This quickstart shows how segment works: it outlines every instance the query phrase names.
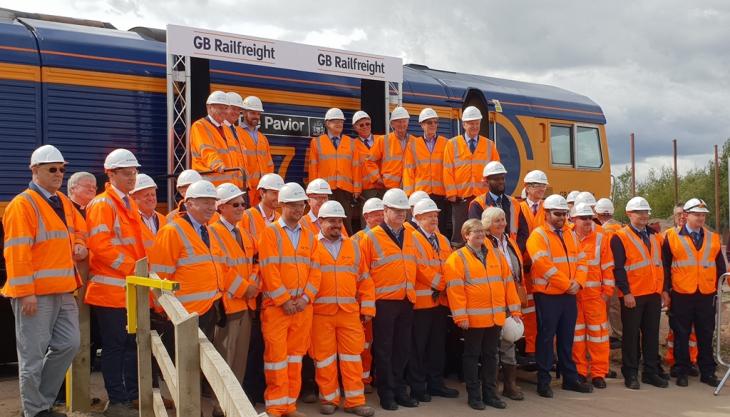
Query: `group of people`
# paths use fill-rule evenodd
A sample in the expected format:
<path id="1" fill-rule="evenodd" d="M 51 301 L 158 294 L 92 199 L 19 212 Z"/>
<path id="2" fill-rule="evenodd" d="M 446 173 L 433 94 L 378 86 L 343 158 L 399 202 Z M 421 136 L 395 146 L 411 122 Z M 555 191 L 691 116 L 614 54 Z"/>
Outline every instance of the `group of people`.
<path id="1" fill-rule="evenodd" d="M 64 415 L 50 409 L 79 343 L 77 304 L 72 293 L 82 285 L 76 264 L 88 257 L 90 270 L 85 299 L 99 325 L 108 416 L 135 416 L 138 396 L 135 338 L 126 331 L 125 277 L 132 274 L 138 261 L 147 257 L 151 274 L 181 283 L 175 296 L 189 312 L 198 313 L 200 330 L 211 340 L 241 383 L 257 366 L 265 379 L 264 403 L 270 416 L 302 417 L 297 404 L 308 362 L 312 366 L 322 414 L 334 414 L 338 408 L 363 417 L 375 414 L 364 396 L 375 386 L 382 410 L 415 407 L 435 396 L 457 398 L 460 392 L 444 383 L 446 333 L 456 327 L 463 333 L 462 368 L 468 404 L 473 409 L 508 406 L 497 390 L 497 373 L 503 370 L 502 396 L 518 401 L 525 398 L 516 381 L 516 342 L 525 334 L 524 354 L 534 357 L 538 370 L 538 394 L 552 398 L 551 373 L 556 352 L 564 389 L 585 393 L 605 386 L 609 370 L 609 304 L 616 299 L 622 327 L 622 372 L 627 388 L 638 389 L 641 360 L 641 382 L 661 387 L 669 385 L 658 354 L 661 306 L 669 307 L 677 385 L 686 386 L 693 368 L 689 350 L 689 337 L 695 337 L 700 380 L 711 385 L 718 385 L 711 349 L 717 281 L 726 268 L 718 234 L 705 227 L 707 208 L 702 200 L 692 198 L 683 207 L 687 222 L 660 235 L 647 227 L 651 207 L 641 196 L 631 199 L 625 207 L 630 223 L 624 226 L 612 219 L 613 203 L 582 191 L 568 201 L 558 193 L 545 197 L 549 178 L 539 169 L 524 176 L 524 199 L 505 194 L 505 170 L 493 141 L 478 134 L 482 115 L 472 106 L 463 111 L 464 134 L 448 140 L 437 135 L 438 115 L 428 107 L 419 114 L 423 137 L 407 135 L 409 113 L 400 106 L 391 113 L 391 135 L 372 136 L 370 117 L 360 110 L 352 118 L 356 139 L 343 134 L 344 114 L 333 108 L 325 115 L 326 134 L 312 140 L 308 156 L 310 180 L 305 188 L 275 175 L 266 137 L 257 130 L 263 106 L 258 98 L 214 91 L 208 99 L 208 114 L 191 128 L 192 169 L 178 175 L 176 186 L 182 199 L 177 209 L 165 216 L 158 212 L 154 178 L 138 172 L 140 165 L 132 152 L 117 148 L 106 157 L 103 168 L 108 179 L 104 191 L 96 196 L 94 175 L 75 173 L 69 180 L 70 199 L 60 192 L 67 163 L 57 148 L 46 144 L 31 154 L 32 183 L 8 205 L 3 218 L 8 279 L 2 294 L 12 299 L 18 347 L 21 398 L 25 417 Z M 352 201 L 361 201 L 362 229 L 352 224 Z M 224 415 L 216 405 L 213 416 Z"/>

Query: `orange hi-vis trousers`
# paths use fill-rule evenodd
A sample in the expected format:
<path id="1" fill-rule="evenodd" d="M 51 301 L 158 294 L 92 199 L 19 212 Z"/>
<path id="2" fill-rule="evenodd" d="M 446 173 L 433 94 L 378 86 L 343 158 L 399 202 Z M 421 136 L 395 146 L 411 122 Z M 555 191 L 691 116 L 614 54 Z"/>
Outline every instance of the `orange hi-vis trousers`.
<path id="1" fill-rule="evenodd" d="M 264 395 L 267 413 L 275 415 L 283 415 L 296 411 L 296 402 L 300 392 L 301 380 L 302 360 L 310 345 L 313 311 L 310 303 L 304 311 L 291 315 L 285 314 L 282 308 L 272 306 L 264 308 L 261 314 L 262 324 L 262 331 L 265 345 L 264 356 L 264 368 L 266 387 Z"/>
<path id="2" fill-rule="evenodd" d="M 595 378 L 599 377 L 605 378 L 609 370 L 609 356 L 610 352 L 609 335 L 609 326 L 605 301 L 601 297 L 577 298 L 578 315 L 576 323 L 572 355 L 575 362 L 578 373 L 583 376 Z"/>
<path id="3" fill-rule="evenodd" d="M 673 366 L 675 362 L 674 351 L 674 338 L 672 330 L 670 329 L 667 336 L 667 347 L 664 359 L 668 366 Z M 690 333 L 689 344 L 689 348 L 690 360 L 691 364 L 696 364 L 698 355 L 697 339 L 693 328 L 692 332 Z"/>
<path id="4" fill-rule="evenodd" d="M 365 341 L 363 326 L 358 312 L 347 312 L 339 309 L 334 315 L 325 315 L 315 314 L 313 319 L 311 352 L 315 363 L 315 379 L 319 388 L 320 399 L 322 403 L 339 405 L 341 395 L 339 387 L 338 370 L 338 361 L 344 390 L 345 402 L 345 409 L 365 405 L 364 386 L 362 379 L 362 369 L 361 355 Z"/>
<path id="5" fill-rule="evenodd" d="M 534 301 L 532 292 L 527 294 L 528 302 L 528 307 L 522 309 L 522 315 L 521 319 L 524 325 L 525 345 L 525 353 L 533 355 L 535 354 L 535 347 L 537 332 L 537 324 Z"/>
<path id="6" fill-rule="evenodd" d="M 373 360 L 371 347 L 372 345 L 373 338 L 372 319 L 363 325 L 364 329 L 365 338 L 364 349 L 361 354 L 362 366 L 363 370 L 362 375 L 362 380 L 364 384 L 371 384 L 373 380 L 371 373 Z"/>

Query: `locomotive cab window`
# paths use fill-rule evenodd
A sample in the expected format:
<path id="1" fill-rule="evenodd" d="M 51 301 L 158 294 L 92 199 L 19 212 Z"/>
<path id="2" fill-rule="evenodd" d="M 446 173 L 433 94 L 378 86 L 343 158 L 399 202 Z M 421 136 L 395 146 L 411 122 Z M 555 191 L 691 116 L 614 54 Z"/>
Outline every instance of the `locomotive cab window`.
<path id="1" fill-rule="evenodd" d="M 600 168 L 602 165 L 602 159 L 600 138 L 598 129 L 593 127 L 581 126 L 576 126 L 576 140 L 577 168 Z"/>
<path id="2" fill-rule="evenodd" d="M 581 169 L 595 169 L 600 168 L 603 164 L 600 137 L 598 128 L 590 126 L 568 125 L 562 125 L 554 124 L 550 126 L 550 141 L 551 163 L 557 166 L 569 167 Z"/>
<path id="3" fill-rule="evenodd" d="M 560 125 L 551 125 L 550 130 L 551 158 L 553 165 L 572 166 L 574 165 L 574 151 L 573 130 L 572 126 Z"/>

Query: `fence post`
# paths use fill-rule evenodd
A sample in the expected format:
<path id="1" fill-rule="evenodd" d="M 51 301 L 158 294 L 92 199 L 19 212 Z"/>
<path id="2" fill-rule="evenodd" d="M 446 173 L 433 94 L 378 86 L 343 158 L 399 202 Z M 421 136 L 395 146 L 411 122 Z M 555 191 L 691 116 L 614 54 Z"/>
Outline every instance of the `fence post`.
<path id="1" fill-rule="evenodd" d="M 198 336 L 198 315 L 194 313 L 189 315 L 180 321 L 174 322 L 175 332 L 175 365 L 177 373 L 178 398 L 175 399 L 177 410 L 179 416 L 199 416 L 201 404 L 201 379 L 200 354 Z"/>
<path id="2" fill-rule="evenodd" d="M 138 362 L 138 385 L 139 413 L 140 417 L 153 417 L 152 364 L 151 351 L 150 321 L 149 288 L 142 285 L 135 285 L 136 297 L 136 314 L 137 320 L 136 335 Z M 137 262 L 135 269 L 135 275 L 141 277 L 148 277 L 148 266 L 147 259 L 143 258 Z"/>
<path id="3" fill-rule="evenodd" d="M 78 291 L 78 297 L 77 299 L 79 319 L 80 343 L 79 351 L 75 357 L 66 375 L 66 399 L 68 411 L 76 411 L 85 412 L 90 410 L 90 363 L 91 359 L 90 348 L 90 306 L 83 302 L 87 286 L 89 266 L 87 259 L 75 264 L 82 281 L 82 286 Z"/>

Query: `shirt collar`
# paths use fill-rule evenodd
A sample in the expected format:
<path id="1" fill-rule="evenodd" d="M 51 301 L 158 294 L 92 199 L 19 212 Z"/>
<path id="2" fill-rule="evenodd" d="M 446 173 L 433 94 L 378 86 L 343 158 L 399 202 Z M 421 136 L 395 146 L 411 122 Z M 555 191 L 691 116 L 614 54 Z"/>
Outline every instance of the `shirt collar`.
<path id="1" fill-rule="evenodd" d="M 435 236 L 435 233 L 430 233 L 426 231 L 420 225 L 418 226 L 420 230 L 424 235 L 427 239 L 429 239 Z"/>
<path id="2" fill-rule="evenodd" d="M 234 231 L 233 230 L 236 226 L 227 221 L 223 216 L 220 216 L 219 219 L 222 224 L 230 231 Z"/>
<path id="3" fill-rule="evenodd" d="M 464 133 L 464 137 L 468 144 L 468 142 L 473 139 L 477 141 L 477 143 L 479 138 L 478 134 L 476 137 L 469 137 L 467 133 L 465 131 Z"/>
<path id="4" fill-rule="evenodd" d="M 208 116 L 208 121 L 216 127 L 221 127 L 221 124 L 216 121 L 209 113 Z"/>
<path id="5" fill-rule="evenodd" d="M 646 230 L 648 234 L 648 228 L 644 227 L 644 228 L 640 230 L 641 229 L 636 228 L 633 224 L 629 223 L 630 228 L 639 235 Z"/>
<path id="6" fill-rule="evenodd" d="M 188 218 L 189 218 L 194 230 L 197 234 L 199 232 L 202 225 L 202 224 L 197 221 L 192 215 L 188 214 L 187 213 Z"/>
<path id="7" fill-rule="evenodd" d="M 51 196 L 56 195 L 51 193 L 47 190 L 35 182 L 31 182 L 31 189 L 33 186 L 47 199 L 49 199 Z"/>
<path id="8" fill-rule="evenodd" d="M 368 143 L 368 142 L 372 143 L 374 140 L 373 141 L 373 136 L 371 133 L 368 137 L 364 138 L 358 135 L 358 138 L 364 143 Z"/>
<path id="9" fill-rule="evenodd" d="M 701 232 L 701 228 L 699 229 L 692 229 L 687 225 L 684 226 L 684 227 L 689 235 L 690 234 L 693 232 L 699 233 Z"/>
<path id="10" fill-rule="evenodd" d="M 435 136 L 428 138 L 424 133 L 423 139 L 427 142 L 435 142 L 438 136 L 439 135 L 433 135 Z"/>
<path id="11" fill-rule="evenodd" d="M 278 222 L 281 227 L 288 230 L 293 232 L 298 231 L 302 229 L 300 224 L 298 222 L 297 224 L 294 228 L 290 228 L 286 223 L 283 218 L 284 217 L 280 217 Z"/>
<path id="12" fill-rule="evenodd" d="M 388 229 L 393 235 L 397 236 L 402 232 L 404 231 L 404 226 L 402 226 L 400 230 L 397 231 L 392 228 L 384 221 L 383 221 L 382 225 Z"/>
<path id="13" fill-rule="evenodd" d="M 138 210 L 139 213 L 142 218 L 142 219 L 147 220 L 154 219 L 156 212 L 154 211 L 148 216 L 143 213 L 142 210 Z"/>
<path id="14" fill-rule="evenodd" d="M 272 211 L 272 215 L 270 217 L 266 217 L 265 211 L 263 205 L 262 207 L 262 203 L 259 203 L 258 208 L 258 209 L 266 221 L 270 223 L 271 222 L 274 220 L 275 216 L 276 216 L 275 211 Z"/>
<path id="15" fill-rule="evenodd" d="M 492 199 L 492 200 L 496 202 L 497 200 L 500 196 L 497 195 L 490 191 L 489 190 L 489 194 Z"/>
<path id="16" fill-rule="evenodd" d="M 250 127 L 245 121 L 242 121 L 241 123 L 244 128 L 251 131 L 254 131 L 258 129 L 258 126 L 254 127 Z"/>
<path id="17" fill-rule="evenodd" d="M 308 213 L 309 218 L 310 218 L 313 223 L 316 223 L 318 219 L 318 217 L 314 215 L 312 211 L 310 210 Z"/>
<path id="18" fill-rule="evenodd" d="M 125 194 L 112 184 L 111 185 L 110 183 L 111 187 L 117 195 L 123 202 L 124 200 L 124 198 L 128 196 Z"/>
<path id="19" fill-rule="evenodd" d="M 332 243 L 330 244 L 338 243 L 343 241 L 343 237 L 341 234 L 337 240 L 333 241 L 325 237 L 321 231 L 320 231 L 317 236 L 317 240 L 319 241 L 323 241 L 327 243 Z"/>

